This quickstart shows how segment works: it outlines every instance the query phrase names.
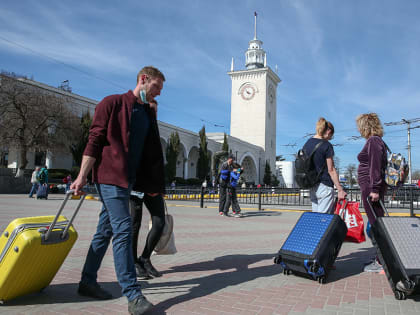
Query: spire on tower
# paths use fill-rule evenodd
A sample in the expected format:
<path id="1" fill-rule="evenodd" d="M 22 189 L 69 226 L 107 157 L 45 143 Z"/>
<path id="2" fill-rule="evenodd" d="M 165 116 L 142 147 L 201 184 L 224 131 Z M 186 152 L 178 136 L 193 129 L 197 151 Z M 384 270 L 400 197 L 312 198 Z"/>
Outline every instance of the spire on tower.
<path id="1" fill-rule="evenodd" d="M 254 26 L 254 40 L 258 39 L 257 38 L 257 12 L 254 12 L 254 17 L 255 21 Z"/>
<path id="2" fill-rule="evenodd" d="M 254 37 L 249 43 L 248 49 L 245 54 L 246 58 L 245 65 L 247 69 L 252 69 L 266 67 L 265 53 L 262 47 L 263 42 L 261 40 L 257 39 L 257 12 L 254 12 L 254 21 L 255 19 L 254 28 Z"/>

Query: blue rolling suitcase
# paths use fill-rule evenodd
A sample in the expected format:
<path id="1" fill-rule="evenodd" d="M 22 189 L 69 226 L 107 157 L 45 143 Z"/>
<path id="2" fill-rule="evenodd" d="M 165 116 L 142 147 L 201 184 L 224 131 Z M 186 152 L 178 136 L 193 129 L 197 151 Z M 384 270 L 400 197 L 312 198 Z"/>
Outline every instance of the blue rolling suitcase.
<path id="1" fill-rule="evenodd" d="M 48 187 L 47 184 L 40 184 L 37 191 L 36 198 L 39 199 L 48 199 L 47 192 Z"/>
<path id="2" fill-rule="evenodd" d="M 280 264 L 283 268 L 283 273 L 286 275 L 293 273 L 309 277 L 322 283 L 326 283 L 326 279 L 330 268 L 333 264 L 338 254 L 347 233 L 347 228 L 345 223 L 339 215 L 309 212 L 304 212 L 301 216 L 276 256 L 274 260 L 275 264 Z"/>

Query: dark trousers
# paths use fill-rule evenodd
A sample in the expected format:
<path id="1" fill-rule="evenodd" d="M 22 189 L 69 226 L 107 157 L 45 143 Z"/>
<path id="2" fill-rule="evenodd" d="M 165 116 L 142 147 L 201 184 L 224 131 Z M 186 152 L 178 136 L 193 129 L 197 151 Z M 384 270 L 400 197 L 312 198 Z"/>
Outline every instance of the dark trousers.
<path id="1" fill-rule="evenodd" d="M 134 259 L 137 261 L 139 257 L 137 253 L 138 240 L 142 219 L 142 207 L 144 202 L 150 214 L 152 221 L 152 227 L 148 233 L 145 246 L 141 258 L 149 259 L 162 234 L 165 223 L 165 208 L 163 196 L 159 194 L 158 196 L 152 197 L 146 194 L 145 193 L 143 199 L 136 196 L 131 195 L 129 204 L 133 227 L 132 240 L 132 247 Z"/>
<path id="2" fill-rule="evenodd" d="M 227 184 L 222 182 L 219 186 L 219 213 L 224 211 L 226 201 L 227 191 Z"/>
<path id="3" fill-rule="evenodd" d="M 235 213 L 240 213 L 241 210 L 238 202 L 237 197 L 236 188 L 232 187 L 228 187 L 227 192 L 227 196 L 225 204 L 224 213 L 228 213 L 229 211 L 230 206 L 232 205 L 232 211 Z"/>

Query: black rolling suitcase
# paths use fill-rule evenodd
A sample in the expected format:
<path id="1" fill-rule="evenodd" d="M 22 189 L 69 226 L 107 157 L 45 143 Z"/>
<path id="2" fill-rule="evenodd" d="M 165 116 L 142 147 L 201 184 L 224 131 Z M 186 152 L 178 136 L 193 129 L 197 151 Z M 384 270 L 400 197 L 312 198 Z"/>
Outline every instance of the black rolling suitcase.
<path id="1" fill-rule="evenodd" d="M 347 229 L 346 225 L 339 215 L 310 212 L 304 212 L 301 216 L 276 256 L 274 262 L 283 266 L 283 273 L 286 275 L 293 273 L 309 277 L 322 283 L 326 283 L 326 279 L 330 268 L 333 264 L 338 254 L 347 233 Z"/>
<path id="2" fill-rule="evenodd" d="M 390 217 L 382 201 L 379 201 L 386 215 L 385 217 L 378 217 L 371 228 L 373 242 L 376 248 L 378 255 L 396 299 L 401 300 L 406 299 L 408 295 L 414 294 L 418 294 L 420 279 L 420 218 L 416 217 Z M 367 201 L 370 205 L 369 197 Z"/>

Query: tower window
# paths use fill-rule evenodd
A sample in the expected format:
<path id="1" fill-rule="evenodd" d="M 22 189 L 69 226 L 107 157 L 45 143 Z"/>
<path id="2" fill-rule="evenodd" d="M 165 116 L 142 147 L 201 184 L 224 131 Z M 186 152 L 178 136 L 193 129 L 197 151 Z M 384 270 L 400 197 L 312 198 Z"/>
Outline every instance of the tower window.
<path id="1" fill-rule="evenodd" d="M 268 112 L 268 118 L 271 119 L 271 112 Z"/>

